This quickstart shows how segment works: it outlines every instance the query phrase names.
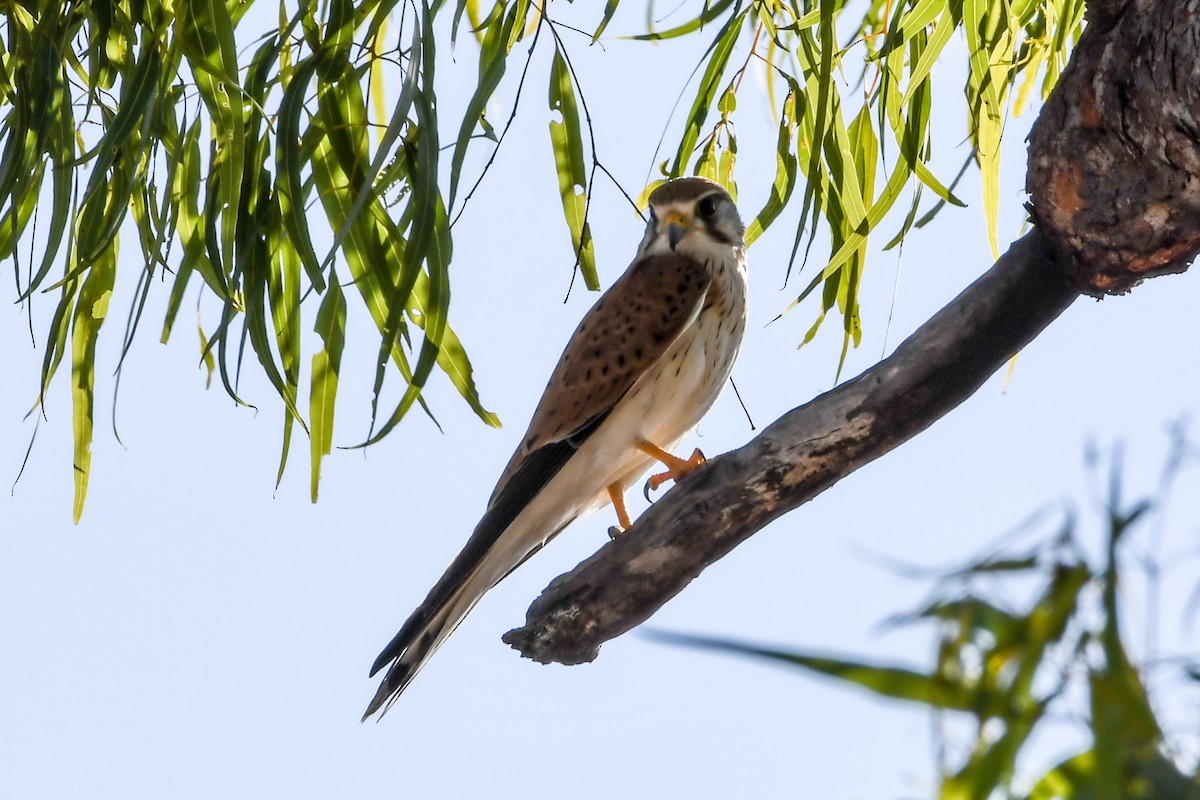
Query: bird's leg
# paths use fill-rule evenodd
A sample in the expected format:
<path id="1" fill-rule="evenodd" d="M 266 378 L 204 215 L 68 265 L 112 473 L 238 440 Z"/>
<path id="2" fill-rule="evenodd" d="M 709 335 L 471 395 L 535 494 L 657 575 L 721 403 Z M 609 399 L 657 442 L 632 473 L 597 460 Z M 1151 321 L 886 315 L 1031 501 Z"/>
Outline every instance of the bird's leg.
<path id="1" fill-rule="evenodd" d="M 647 481 L 647 494 L 652 490 L 656 490 L 669 479 L 677 482 L 706 463 L 706 459 L 700 449 L 696 448 L 690 458 L 682 459 L 668 452 L 645 440 L 640 440 L 637 444 L 638 449 L 667 466 L 667 472 L 652 475 Z"/>
<path id="2" fill-rule="evenodd" d="M 609 530 L 610 537 L 615 538 L 629 528 L 632 525 L 625 503 L 623 491 L 619 483 L 613 483 L 608 486 L 607 490 L 616 512 L 618 519 L 618 526 L 611 526 Z"/>

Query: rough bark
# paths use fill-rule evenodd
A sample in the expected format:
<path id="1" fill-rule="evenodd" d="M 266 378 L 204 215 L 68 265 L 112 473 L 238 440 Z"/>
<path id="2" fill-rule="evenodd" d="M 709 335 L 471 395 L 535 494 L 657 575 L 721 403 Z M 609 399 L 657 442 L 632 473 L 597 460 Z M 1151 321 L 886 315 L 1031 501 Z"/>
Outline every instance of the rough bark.
<path id="1" fill-rule="evenodd" d="M 920 432 L 973 393 L 982 383 L 1079 296 L 1047 252 L 1042 237 L 1035 231 L 1016 242 L 994 267 L 899 346 L 894 354 L 854 379 L 781 417 L 746 446 L 714 459 L 659 500 L 628 531 L 547 588 L 529 610 L 526 625 L 505 635 L 504 640 L 532 659 L 572 664 L 593 660 L 602 643 L 640 624 L 711 564 L 768 523 L 816 496 L 840 479 Z"/>
<path id="2" fill-rule="evenodd" d="M 1123 293 L 1148 276 L 1184 271 L 1200 245 L 1200 0 L 1094 0 L 1089 5 L 1089 23 L 1061 79 L 1030 133 L 1028 184 L 1033 215 L 1080 290 L 1095 295 Z"/>

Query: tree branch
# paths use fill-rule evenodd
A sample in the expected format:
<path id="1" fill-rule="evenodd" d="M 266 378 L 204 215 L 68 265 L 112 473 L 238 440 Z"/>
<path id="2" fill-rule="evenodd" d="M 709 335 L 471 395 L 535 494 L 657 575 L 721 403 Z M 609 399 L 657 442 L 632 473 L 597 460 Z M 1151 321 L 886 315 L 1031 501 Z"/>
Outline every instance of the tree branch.
<path id="1" fill-rule="evenodd" d="M 1200 0 L 1090 0 L 1090 24 L 1031 135 L 1028 187 L 1038 228 L 1012 246 L 996 265 L 902 344 L 893 355 L 850 382 L 781 417 L 748 445 L 714 460 L 660 500 L 631 529 L 569 573 L 556 579 L 530 607 L 525 626 L 505 634 L 504 640 L 534 660 L 571 664 L 594 660 L 602 643 L 640 624 L 711 564 L 777 517 L 811 499 L 843 477 L 915 435 L 967 398 L 1000 366 L 1062 312 L 1082 291 L 1098 294 L 1124 291 L 1147 276 L 1184 270 L 1200 243 Z"/>
<path id="2" fill-rule="evenodd" d="M 1037 229 L 1016 242 L 992 268 L 905 341 L 894 354 L 847 383 L 784 415 L 744 447 L 714 459 L 660 499 L 627 531 L 569 573 L 554 580 L 530 608 L 525 626 L 506 633 L 503 640 L 536 661 L 575 664 L 594 660 L 602 643 L 640 624 L 714 562 L 776 518 L 810 500 L 843 477 L 916 435 L 971 395 L 980 385 L 1079 296 L 1053 258 Z"/>
<path id="3" fill-rule="evenodd" d="M 1104 13 L 1103 22 L 1090 22 L 1051 96 L 1031 131 L 1027 183 L 1033 214 L 1057 256 L 1082 291 L 1097 295 L 1123 293 L 1146 277 L 1185 270 L 1200 247 L 1200 0 L 1091 0 L 1089 14 Z"/>

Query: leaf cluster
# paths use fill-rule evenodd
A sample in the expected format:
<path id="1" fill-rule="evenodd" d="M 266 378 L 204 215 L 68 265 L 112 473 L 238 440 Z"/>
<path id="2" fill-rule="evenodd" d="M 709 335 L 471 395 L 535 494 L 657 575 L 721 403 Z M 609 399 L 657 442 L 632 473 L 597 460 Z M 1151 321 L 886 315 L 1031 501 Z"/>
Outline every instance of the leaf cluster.
<path id="1" fill-rule="evenodd" d="M 895 248 L 914 227 L 923 227 L 947 204 L 962 206 L 952 189 L 972 161 L 978 165 L 983 181 L 983 212 L 993 252 L 998 257 L 1000 143 L 1010 108 L 1020 112 L 1036 87 L 1044 99 L 1052 89 L 1082 28 L 1083 0 L 1006 2 L 960 0 L 872 1 L 864 6 L 839 0 L 731 2 L 710 3 L 690 22 L 635 38 L 659 41 L 718 29 L 697 72 L 701 74 L 674 156 L 661 167 L 666 178 L 692 172 L 714 178 L 734 191 L 734 165 L 738 139 L 731 119 L 747 68 L 759 63 L 764 71 L 778 122 L 775 174 L 767 201 L 747 226 L 746 243 L 752 243 L 789 208 L 799 206 L 788 273 L 802 250 L 806 261 L 822 227 L 830 240 L 830 256 L 787 309 L 791 310 L 820 288 L 821 308 L 804 341 L 813 339 L 828 313 L 836 307 L 842 318 L 843 364 L 848 347 L 862 341 L 858 299 L 866 263 L 868 241 L 909 190 L 908 210 L 884 249 Z M 965 87 L 971 155 L 948 187 L 928 167 L 935 143 L 931 122 L 934 66 L 956 43 L 964 46 L 969 69 Z M 933 193 L 936 202 L 924 215 L 919 212 L 925 190 Z M 743 62 L 733 58 L 739 43 L 750 42 Z"/>
<path id="2" fill-rule="evenodd" d="M 914 612 L 893 619 L 893 626 L 932 622 L 937 632 L 933 665 L 927 670 L 855 659 L 761 647 L 725 639 L 660 634 L 668 642 L 781 663 L 863 689 L 879 697 L 919 704 L 954 722 L 969 721 L 970 734 L 952 758 L 942 746 L 940 797 L 947 800 L 1023 797 L 1029 800 L 1120 798 L 1188 798 L 1200 791 L 1200 773 L 1185 769 L 1158 717 L 1142 669 L 1131 658 L 1122 626 L 1121 586 L 1131 573 L 1130 540 L 1166 507 L 1170 488 L 1191 446 L 1180 440 L 1169 457 L 1157 497 L 1128 504 L 1122 500 L 1121 455 L 1114 457 L 1103 512 L 1103 555 L 1095 560 L 1086 557 L 1077 515 L 1069 510 L 1057 532 L 1031 547 L 1016 551 L 1010 543 L 942 577 L 933 599 Z M 1038 775 L 1018 774 L 1018 760 L 1027 754 L 1034 733 L 1070 713 L 1081 696 L 1087 698 L 1082 713 L 1091 744 Z M 1027 605 L 997 600 L 1021 586 L 1034 587 Z M 1187 660 L 1166 665 L 1194 681 L 1195 666 Z M 1041 528 L 1044 512 L 1031 519 L 1011 540 Z"/>
<path id="3" fill-rule="evenodd" d="M 279 476 L 283 474 L 295 425 L 308 431 L 314 500 L 323 456 L 330 452 L 349 304 L 359 302 L 371 320 L 376 362 L 369 444 L 390 433 L 415 405 L 432 415 L 422 393 L 436 369 L 487 425 L 499 422 L 482 404 L 467 354 L 449 321 L 454 226 L 488 168 L 466 189 L 467 154 L 483 146 L 495 160 L 517 110 L 536 53 L 552 49 L 549 73 L 550 142 L 564 218 L 585 284 L 599 288 L 588 212 L 601 162 L 585 94 L 570 54 L 579 30 L 555 21 L 548 5 L 519 0 L 281 2 L 267 25 L 261 3 L 208 0 L 35 3 L 25 0 L 0 9 L 0 263 L 11 264 L 18 301 L 53 298 L 36 406 L 40 411 L 64 357 L 69 362 L 74 433 L 75 519 L 82 513 L 91 469 L 97 343 L 108 318 L 119 267 L 141 262 L 123 336 L 121 364 L 135 339 L 154 285 L 169 284 L 160 340 L 170 339 L 190 286 L 209 315 L 196 314 L 203 365 L 237 403 L 242 367 L 256 364 L 285 407 Z M 809 253 L 819 228 L 829 231 L 831 254 L 795 301 L 820 291 L 821 307 L 806 342 L 835 306 L 843 320 L 843 352 L 862 338 L 858 303 L 869 239 L 910 187 L 911 202 L 889 248 L 956 196 L 930 169 L 933 66 L 952 42 L 964 43 L 971 70 L 966 90 L 973 155 L 983 175 L 986 219 L 995 245 L 1000 139 L 1014 86 L 1020 107 L 1036 85 L 1048 93 L 1081 26 L 1083 0 L 879 0 L 850 4 L 837 0 L 716 0 L 672 27 L 656 31 L 653 2 L 647 5 L 646 31 L 630 37 L 651 47 L 692 36 L 708 40 L 662 179 L 690 173 L 708 175 L 736 193 L 737 111 L 748 71 L 762 70 L 777 123 L 776 169 L 766 200 L 747 226 L 748 245 L 791 210 L 796 212 L 791 261 Z M 460 120 L 439 124 L 438 45 L 457 47 L 464 29 L 477 47 L 478 74 Z M 497 128 L 487 118 L 515 64 L 522 65 L 507 124 Z M 609 0 L 584 38 L 584 46 L 606 37 L 621 3 Z M 379 408 L 387 376 L 398 376 L 403 390 L 391 409 Z M 121 231 L 133 230 L 139 258 L 118 258 Z M 928 214 L 917 214 L 925 190 L 937 198 Z"/>
<path id="4" fill-rule="evenodd" d="M 122 362 L 134 340 L 150 291 L 159 282 L 171 283 L 160 339 L 170 338 L 190 284 L 218 303 L 217 321 L 207 330 L 198 316 L 202 361 L 237 403 L 240 369 L 255 360 L 286 407 L 279 475 L 286 464 L 293 427 L 298 423 L 311 434 L 312 495 L 316 497 L 321 458 L 330 451 L 347 311 L 346 285 L 361 301 L 378 331 L 378 365 L 373 388 L 377 404 L 390 363 L 405 382 L 403 396 L 369 439 L 378 441 L 413 407 L 436 366 L 483 421 L 499 424 L 481 403 L 466 353 L 448 321 L 451 235 L 438 174 L 441 147 L 436 114 L 434 8 L 397 7 L 394 2 L 304 4 L 290 11 L 281 5 L 279 25 L 239 52 L 235 30 L 251 5 L 189 0 L 178 4 L 147 2 L 7 5 L 0 95 L 7 110 L 0 174 L 1 256 L 10 261 L 21 302 L 39 293 L 55 296 L 37 404 L 41 405 L 64 356 L 70 356 L 75 445 L 75 519 L 82 513 L 90 473 L 96 350 L 116 278 L 121 228 L 132 221 L 143 266 L 127 317 Z M 304 309 L 322 345 L 311 358 L 307 405 L 301 383 Z M 495 24 L 503 52 L 517 40 L 524 11 L 514 7 L 505 25 Z M 399 91 L 388 117 L 367 112 L 384 108 L 383 72 L 399 75 Z M 313 218 L 318 209 L 334 246 L 323 256 L 316 251 Z M 467 142 L 462 136 L 455 147 L 451 200 Z M 22 266 L 18 244 L 42 251 Z M 48 208 L 49 224 L 38 231 L 36 211 Z"/>

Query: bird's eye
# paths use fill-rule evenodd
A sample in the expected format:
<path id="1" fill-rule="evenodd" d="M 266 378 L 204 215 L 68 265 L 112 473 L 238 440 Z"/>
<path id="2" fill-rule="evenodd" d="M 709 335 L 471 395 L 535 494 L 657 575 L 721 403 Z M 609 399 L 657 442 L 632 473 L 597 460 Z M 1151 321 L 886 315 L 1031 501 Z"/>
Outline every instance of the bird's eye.
<path id="1" fill-rule="evenodd" d="M 701 199 L 697 206 L 697 210 L 702 217 L 708 218 L 715 214 L 717 206 L 717 198 L 714 194 Z"/>

